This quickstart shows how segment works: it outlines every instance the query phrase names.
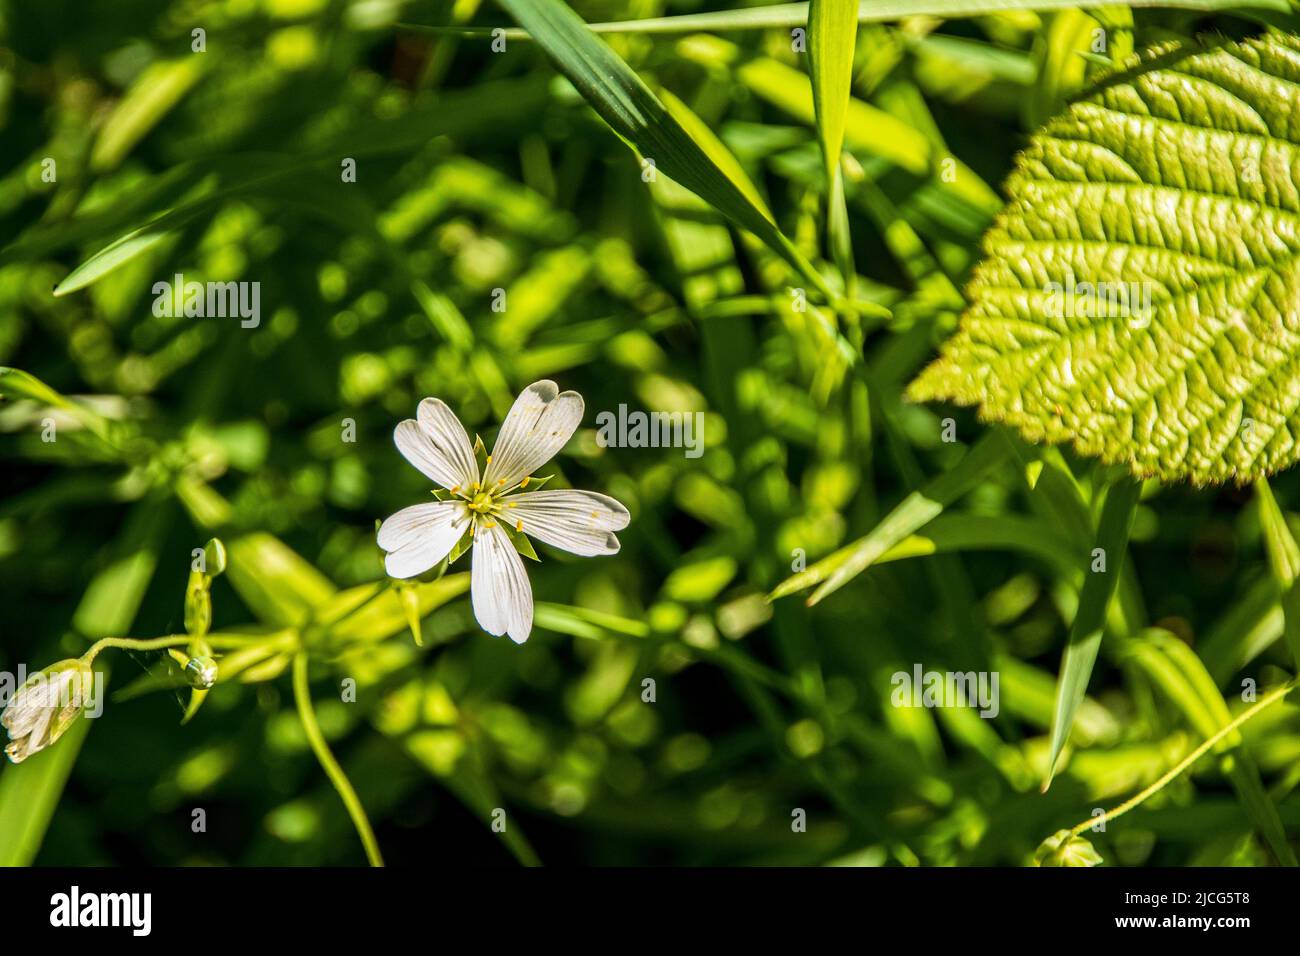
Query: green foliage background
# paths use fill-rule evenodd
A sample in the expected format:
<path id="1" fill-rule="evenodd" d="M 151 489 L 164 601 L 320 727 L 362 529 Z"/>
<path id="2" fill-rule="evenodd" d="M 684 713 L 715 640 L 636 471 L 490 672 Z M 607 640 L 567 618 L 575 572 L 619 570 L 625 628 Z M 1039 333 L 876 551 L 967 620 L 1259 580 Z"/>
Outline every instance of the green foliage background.
<path id="1" fill-rule="evenodd" d="M 23 370 L 59 394 L 9 384 L 0 423 L 0 667 L 35 667 L 81 653 L 94 637 L 182 633 L 191 550 L 218 533 L 230 548 L 230 569 L 213 584 L 214 631 L 290 635 L 286 645 L 212 692 L 183 727 L 186 698 L 162 654 L 113 656 L 112 689 L 145 689 L 0 778 L 0 862 L 57 864 L 360 864 L 362 849 L 296 718 L 285 647 L 312 643 L 312 689 L 321 726 L 365 806 L 390 864 L 1026 864 L 1043 839 L 1148 786 L 1241 708 L 1242 680 L 1271 686 L 1294 669 L 1283 638 L 1282 583 L 1267 561 L 1258 505 L 1248 491 L 1146 487 L 1068 759 L 1044 795 L 1056 680 L 1110 478 L 1094 464 L 984 428 L 967 412 L 904 403 L 902 389 L 952 330 L 1015 151 L 1114 57 L 1171 38 L 1297 28 L 1293 14 L 1109 7 L 1088 13 L 1048 2 L 970 17 L 960 1 L 917 5 L 952 15 L 898 19 L 898 4 L 864 4 L 844 125 L 843 182 L 829 188 L 804 52 L 794 52 L 784 7 L 752 5 L 779 25 L 747 30 L 744 4 L 628 0 L 573 3 L 587 22 L 718 12 L 695 29 L 604 34 L 698 146 L 791 242 L 759 241 L 663 174 L 653 177 L 531 41 L 512 32 L 496 53 L 491 32 L 532 3 L 264 0 L 86 2 L 0 2 L 0 365 Z M 383 592 L 342 636 L 327 623 L 383 577 L 374 522 L 427 496 L 427 482 L 396 454 L 390 431 L 427 394 L 443 398 L 487 442 L 518 389 L 542 377 L 585 395 L 588 420 L 554 467 L 557 483 L 614 494 L 634 515 L 618 557 L 580 561 L 548 548 L 529 570 L 539 607 L 532 639 L 520 648 L 476 628 L 458 567 L 421 591 L 424 647 L 415 647 L 394 592 Z M 1274 708 L 1131 814 L 1088 837 L 1110 864 L 1294 864 L 1287 838 L 1300 826 L 1300 719 L 1291 706 Z M 764 598 L 793 572 L 865 536 L 905 495 L 952 471 L 982 437 L 1001 451 L 934 519 L 810 609 L 799 596 Z M 618 408 L 706 412 L 706 454 L 598 446 L 593 415 Z M 891 707 L 890 674 L 924 669 L 999 671 L 1001 714 Z M 150 287 L 174 277 L 261 282 L 262 322 L 154 317 Z M 40 440 L 41 421 L 66 396 L 77 396 L 54 444 Z M 827 208 L 842 187 L 847 219 L 827 237 Z M 1300 498 L 1294 475 L 1273 482 L 1282 510 Z M 357 703 L 338 700 L 343 677 L 358 681 Z M 342 159 L 356 159 L 357 182 L 341 182 Z M 206 810 L 207 832 L 191 833 L 192 809 Z M 190 52 L 193 28 L 206 30 L 206 53 Z M 1104 56 L 1090 48 L 1096 28 L 1111 40 Z M 857 275 L 840 275 L 847 239 Z"/>

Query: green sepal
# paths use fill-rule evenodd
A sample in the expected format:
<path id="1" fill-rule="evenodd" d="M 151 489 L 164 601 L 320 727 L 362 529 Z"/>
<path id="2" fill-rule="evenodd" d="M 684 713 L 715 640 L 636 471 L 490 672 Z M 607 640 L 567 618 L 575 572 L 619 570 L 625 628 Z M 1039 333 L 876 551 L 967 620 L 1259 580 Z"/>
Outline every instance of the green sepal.
<path id="1" fill-rule="evenodd" d="M 516 531 L 508 526 L 504 521 L 500 523 L 517 551 L 522 555 L 538 562 L 541 561 L 531 541 L 526 534 Z"/>
<path id="2" fill-rule="evenodd" d="M 471 548 L 472 544 L 472 535 L 468 529 L 453 547 L 446 560 L 449 567 L 463 554 Z"/>

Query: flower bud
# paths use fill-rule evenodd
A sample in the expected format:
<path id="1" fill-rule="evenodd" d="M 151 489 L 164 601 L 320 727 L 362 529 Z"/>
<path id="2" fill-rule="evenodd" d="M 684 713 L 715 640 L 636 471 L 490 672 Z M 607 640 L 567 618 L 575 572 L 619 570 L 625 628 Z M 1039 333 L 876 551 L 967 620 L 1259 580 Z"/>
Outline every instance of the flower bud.
<path id="1" fill-rule="evenodd" d="M 1060 830 L 1045 840 L 1036 851 L 1033 865 L 1043 867 L 1092 867 L 1102 862 L 1102 858 L 1089 841 L 1080 836 L 1074 835 L 1068 830 Z"/>
<path id="2" fill-rule="evenodd" d="M 203 656 L 197 656 L 189 659 L 186 663 L 184 670 L 184 675 L 191 687 L 205 690 L 210 688 L 216 683 L 218 676 L 218 665 L 211 657 Z"/>
<path id="3" fill-rule="evenodd" d="M 55 664 L 33 675 L 18 689 L 0 717 L 0 722 L 8 733 L 11 741 L 4 751 L 15 764 L 56 742 L 80 716 L 94 691 L 95 675 L 90 665 L 82 659 L 69 659 Z"/>

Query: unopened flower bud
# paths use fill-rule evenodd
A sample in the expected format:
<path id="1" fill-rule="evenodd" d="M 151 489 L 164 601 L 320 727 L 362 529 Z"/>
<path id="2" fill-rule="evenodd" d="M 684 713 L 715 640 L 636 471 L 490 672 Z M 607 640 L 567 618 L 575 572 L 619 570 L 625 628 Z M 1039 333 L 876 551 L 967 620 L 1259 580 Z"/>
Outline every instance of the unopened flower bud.
<path id="1" fill-rule="evenodd" d="M 1102 862 L 1102 858 L 1089 841 L 1080 836 L 1074 835 L 1068 830 L 1061 830 L 1045 840 L 1035 852 L 1034 865 L 1042 867 L 1092 867 Z"/>
<path id="2" fill-rule="evenodd" d="M 69 659 L 55 664 L 33 675 L 18 689 L 0 717 L 0 722 L 8 733 L 11 741 L 4 751 L 15 764 L 56 742 L 81 715 L 94 692 L 95 674 L 90 665 L 82 659 Z"/>

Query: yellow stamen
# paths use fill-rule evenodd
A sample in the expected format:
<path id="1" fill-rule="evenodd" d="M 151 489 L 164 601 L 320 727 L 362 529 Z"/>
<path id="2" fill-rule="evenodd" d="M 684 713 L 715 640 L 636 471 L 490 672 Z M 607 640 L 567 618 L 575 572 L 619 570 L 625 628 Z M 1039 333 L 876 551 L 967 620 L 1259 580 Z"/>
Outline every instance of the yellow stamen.
<path id="1" fill-rule="evenodd" d="M 492 462 L 492 457 L 490 454 L 486 456 L 486 463 L 489 464 Z"/>
<path id="2" fill-rule="evenodd" d="M 516 524 L 516 531 L 522 534 L 522 520 L 518 520 Z"/>
<path id="3" fill-rule="evenodd" d="M 526 477 L 522 479 L 520 486 L 522 488 L 526 488 L 528 484 L 531 479 L 530 477 Z"/>

